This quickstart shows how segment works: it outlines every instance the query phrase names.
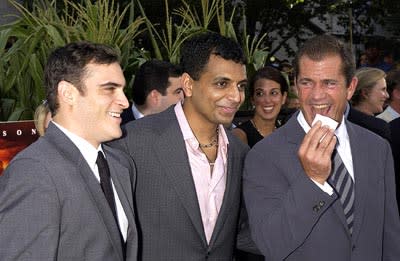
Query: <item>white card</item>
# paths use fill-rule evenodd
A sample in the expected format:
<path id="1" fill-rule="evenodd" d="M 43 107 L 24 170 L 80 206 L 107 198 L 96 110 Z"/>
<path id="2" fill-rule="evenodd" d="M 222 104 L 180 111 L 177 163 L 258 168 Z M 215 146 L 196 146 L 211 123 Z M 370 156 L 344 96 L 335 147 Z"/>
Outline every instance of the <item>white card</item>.
<path id="1" fill-rule="evenodd" d="M 335 130 L 337 128 L 338 124 L 339 123 L 329 117 L 318 114 L 317 113 L 312 123 L 312 127 L 318 120 L 322 122 L 322 126 L 328 126 L 330 129 Z"/>

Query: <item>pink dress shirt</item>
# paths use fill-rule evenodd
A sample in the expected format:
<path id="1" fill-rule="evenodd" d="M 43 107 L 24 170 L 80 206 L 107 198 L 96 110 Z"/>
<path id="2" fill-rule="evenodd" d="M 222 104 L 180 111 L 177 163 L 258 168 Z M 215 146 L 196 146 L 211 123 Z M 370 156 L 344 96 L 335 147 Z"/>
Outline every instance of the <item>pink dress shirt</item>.
<path id="1" fill-rule="evenodd" d="M 206 156 L 201 149 L 197 140 L 190 127 L 183 110 L 181 103 L 178 102 L 174 109 L 177 117 L 180 128 L 183 134 L 193 179 L 194 182 L 201 214 L 204 229 L 207 241 L 209 243 L 220 211 L 226 186 L 227 170 L 227 148 L 229 143 L 224 129 L 222 125 L 218 126 L 219 130 L 219 135 L 218 139 L 219 143 L 217 156 L 212 173 L 209 163 Z"/>

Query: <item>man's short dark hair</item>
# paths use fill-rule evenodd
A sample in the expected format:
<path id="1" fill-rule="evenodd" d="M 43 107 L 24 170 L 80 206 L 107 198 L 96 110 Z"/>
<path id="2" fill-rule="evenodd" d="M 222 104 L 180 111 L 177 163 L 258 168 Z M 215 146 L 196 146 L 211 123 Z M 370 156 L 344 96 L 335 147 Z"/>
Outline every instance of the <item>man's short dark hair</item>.
<path id="1" fill-rule="evenodd" d="M 85 87 L 83 84 L 84 77 L 86 76 L 87 70 L 86 66 L 91 63 L 96 64 L 110 64 L 119 62 L 119 57 L 116 51 L 110 47 L 102 44 L 98 44 L 82 41 L 84 42 L 79 42 L 67 44 L 66 46 L 55 49 L 50 55 L 44 70 L 44 83 L 46 90 L 46 96 L 49 108 L 53 116 L 56 114 L 59 104 L 57 99 L 58 85 L 60 81 L 66 81 L 74 85 L 78 89 L 80 93 L 84 93 Z"/>
<path id="2" fill-rule="evenodd" d="M 181 59 L 180 61 L 183 71 L 189 74 L 194 80 L 198 80 L 208 62 L 211 55 L 216 55 L 221 57 L 226 60 L 231 60 L 237 63 L 244 64 L 246 63 L 246 58 L 240 45 L 231 39 L 212 32 L 207 32 L 196 35 L 185 41 L 181 51 Z"/>
<path id="3" fill-rule="evenodd" d="M 132 88 L 132 92 L 133 102 L 137 105 L 141 105 L 145 104 L 147 97 L 152 90 L 156 90 L 162 94 L 162 95 L 166 95 L 170 82 L 168 81 L 169 77 L 179 77 L 182 75 L 182 71 L 178 65 L 174 65 L 169 62 L 157 60 L 152 60 L 146 62 L 142 64 L 136 73 L 135 76 Z"/>
<path id="4" fill-rule="evenodd" d="M 307 57 L 314 61 L 320 61 L 328 56 L 334 56 L 336 55 L 340 57 L 342 62 L 341 67 L 342 74 L 345 75 L 346 85 L 350 84 L 355 72 L 355 59 L 349 46 L 345 44 L 341 41 L 335 37 L 330 35 L 320 35 L 306 41 L 304 45 L 300 49 L 297 53 L 294 62 L 294 68 L 296 77 L 297 79 L 300 70 L 299 65 L 300 59 L 303 57 Z"/>

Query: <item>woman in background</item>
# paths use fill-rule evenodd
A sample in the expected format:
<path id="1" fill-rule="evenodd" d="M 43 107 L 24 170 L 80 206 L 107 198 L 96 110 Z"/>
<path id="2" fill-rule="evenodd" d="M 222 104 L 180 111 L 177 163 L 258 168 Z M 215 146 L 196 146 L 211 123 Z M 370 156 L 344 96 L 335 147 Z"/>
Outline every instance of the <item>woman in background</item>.
<path id="1" fill-rule="evenodd" d="M 51 119 L 51 114 L 46 101 L 45 101 L 37 107 L 34 114 L 34 122 L 36 129 L 41 137 L 42 136 L 43 136 L 46 130 Z"/>
<path id="2" fill-rule="evenodd" d="M 384 71 L 377 68 L 365 67 L 356 71 L 355 75 L 358 79 L 356 90 L 351 100 L 353 108 L 366 114 L 373 116 L 383 111 L 385 103 L 389 96 L 387 92 L 386 81 L 385 79 L 386 75 Z"/>
<path id="3" fill-rule="evenodd" d="M 258 141 L 272 133 L 279 125 L 277 122 L 277 118 L 283 104 L 285 104 L 288 90 L 288 84 L 285 78 L 280 71 L 272 67 L 267 66 L 258 70 L 253 77 L 251 81 L 249 90 L 250 94 L 250 98 L 254 108 L 254 114 L 252 118 L 233 129 L 234 134 L 251 147 L 258 142 Z"/>

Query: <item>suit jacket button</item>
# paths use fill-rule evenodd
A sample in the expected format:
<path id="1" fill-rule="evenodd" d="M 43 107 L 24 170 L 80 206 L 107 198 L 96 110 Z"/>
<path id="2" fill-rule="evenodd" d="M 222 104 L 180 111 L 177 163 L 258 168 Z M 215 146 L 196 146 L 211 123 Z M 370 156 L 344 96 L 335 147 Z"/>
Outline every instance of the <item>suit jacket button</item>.
<path id="1" fill-rule="evenodd" d="M 316 204 L 313 208 L 314 213 L 315 212 L 318 212 L 320 209 L 321 208 L 317 205 Z"/>
<path id="2" fill-rule="evenodd" d="M 320 208 L 321 207 L 325 205 L 325 202 L 324 201 L 320 201 L 319 204 Z"/>
<path id="3" fill-rule="evenodd" d="M 352 250 L 353 252 L 356 248 L 356 246 L 354 245 L 352 245 Z"/>

